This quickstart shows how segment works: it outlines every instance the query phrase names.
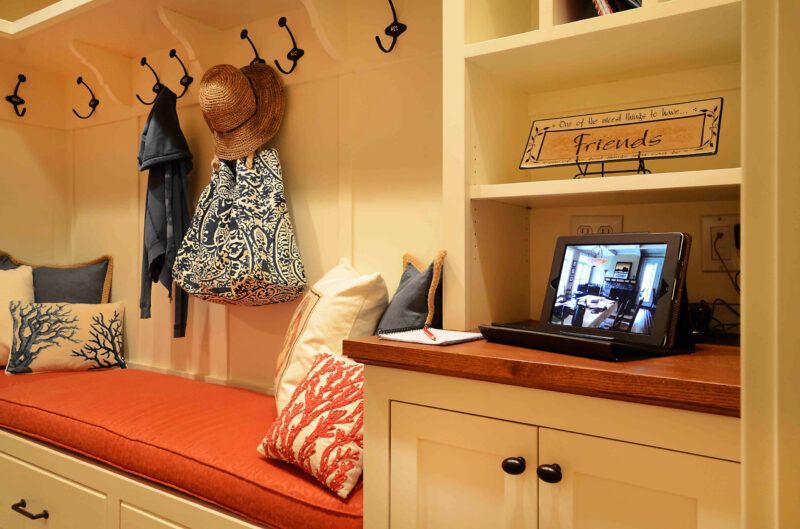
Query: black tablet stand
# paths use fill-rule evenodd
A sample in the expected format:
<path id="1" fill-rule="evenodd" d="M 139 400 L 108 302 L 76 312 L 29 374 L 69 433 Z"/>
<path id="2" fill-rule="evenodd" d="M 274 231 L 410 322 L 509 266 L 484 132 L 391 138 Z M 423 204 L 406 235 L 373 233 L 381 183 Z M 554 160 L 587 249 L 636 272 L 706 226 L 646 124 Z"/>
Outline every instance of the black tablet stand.
<path id="1" fill-rule="evenodd" d="M 635 344 L 613 339 L 596 338 L 587 335 L 543 332 L 535 329 L 502 325 L 478 326 L 486 339 L 493 342 L 516 346 L 608 361 L 623 361 L 670 355 L 690 353 L 695 349 L 688 309 L 688 299 L 684 288 L 681 296 L 672 346 L 668 348 L 657 348 Z"/>

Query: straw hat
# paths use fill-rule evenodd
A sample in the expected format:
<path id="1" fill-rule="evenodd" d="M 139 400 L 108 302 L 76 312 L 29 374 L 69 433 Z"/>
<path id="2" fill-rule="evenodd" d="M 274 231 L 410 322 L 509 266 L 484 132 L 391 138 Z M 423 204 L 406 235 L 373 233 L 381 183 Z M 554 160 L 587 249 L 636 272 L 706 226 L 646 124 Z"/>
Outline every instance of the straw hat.
<path id="1" fill-rule="evenodd" d="M 216 154 L 220 159 L 233 160 L 248 156 L 272 138 L 278 130 L 282 121 L 284 109 L 284 101 L 281 83 L 274 69 L 264 64 L 249 65 L 239 69 L 229 64 L 223 64 L 212 67 L 204 74 L 199 86 L 199 102 L 205 120 L 214 136 Z"/>

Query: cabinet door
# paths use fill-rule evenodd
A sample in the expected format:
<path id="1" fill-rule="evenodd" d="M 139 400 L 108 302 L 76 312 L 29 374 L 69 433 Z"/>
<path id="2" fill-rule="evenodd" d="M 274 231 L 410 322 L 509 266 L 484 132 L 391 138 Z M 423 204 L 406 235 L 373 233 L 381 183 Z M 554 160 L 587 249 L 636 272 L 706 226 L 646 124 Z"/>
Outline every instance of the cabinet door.
<path id="1" fill-rule="evenodd" d="M 391 408 L 391 528 L 406 529 L 483 529 L 487 528 L 512 529 L 535 529 L 537 525 L 537 480 L 536 475 L 537 427 L 409 404 L 393 402 Z M 520 458 L 525 459 L 525 471 L 514 475 L 505 472 L 501 466 L 505 458 Z"/>
<path id="2" fill-rule="evenodd" d="M 106 508 L 106 499 L 105 495 L 43 469 L 0 452 L 0 529 L 24 529 L 40 527 L 47 527 L 53 529 L 100 528 L 105 527 Z M 37 514 L 48 510 L 48 519 L 30 520 L 23 515 L 12 510 L 11 506 L 21 500 L 25 500 L 24 508 L 28 513 Z"/>
<path id="3" fill-rule="evenodd" d="M 183 527 L 163 519 L 154 514 L 142 510 L 132 505 L 121 503 L 120 508 L 120 529 L 186 529 Z"/>
<path id="4" fill-rule="evenodd" d="M 559 464 L 562 479 L 555 483 L 540 482 L 539 529 L 734 529 L 740 527 L 740 467 L 737 463 L 628 443 L 540 428 L 539 460 L 541 464 Z"/>

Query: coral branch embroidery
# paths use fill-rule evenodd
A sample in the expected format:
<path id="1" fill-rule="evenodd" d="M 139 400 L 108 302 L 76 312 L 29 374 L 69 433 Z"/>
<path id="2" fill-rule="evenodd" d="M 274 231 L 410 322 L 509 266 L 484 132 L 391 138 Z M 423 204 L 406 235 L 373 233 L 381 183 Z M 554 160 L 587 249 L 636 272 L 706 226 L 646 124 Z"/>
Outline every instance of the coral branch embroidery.
<path id="1" fill-rule="evenodd" d="M 122 356 L 123 342 L 122 337 L 122 321 L 119 311 L 115 310 L 112 317 L 107 320 L 102 313 L 93 317 L 90 332 L 91 339 L 84 343 L 81 349 L 72 351 L 72 356 L 79 357 L 94 364 L 88 369 L 99 369 L 119 366 L 125 368 L 126 364 Z"/>
<path id="2" fill-rule="evenodd" d="M 363 449 L 363 366 L 343 361 L 327 354 L 320 354 L 306 377 L 297 388 L 281 416 L 272 426 L 262 446 L 267 455 L 292 463 L 312 475 L 340 495 L 348 480 L 356 481 L 361 471 L 361 453 Z"/>
<path id="3" fill-rule="evenodd" d="M 20 301 L 14 301 L 8 306 L 13 317 L 13 334 L 14 338 L 7 370 L 14 373 L 30 373 L 32 364 L 44 349 L 61 344 L 66 341 L 78 343 L 75 337 L 78 330 L 76 323 L 77 319 L 65 304 L 29 304 L 23 307 Z"/>

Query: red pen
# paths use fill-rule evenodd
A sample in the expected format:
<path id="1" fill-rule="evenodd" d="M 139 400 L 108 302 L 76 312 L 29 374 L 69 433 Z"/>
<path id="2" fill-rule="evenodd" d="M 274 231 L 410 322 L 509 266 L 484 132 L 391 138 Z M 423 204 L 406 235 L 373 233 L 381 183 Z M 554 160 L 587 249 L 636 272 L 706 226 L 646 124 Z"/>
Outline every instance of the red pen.
<path id="1" fill-rule="evenodd" d="M 423 330 L 426 335 L 433 341 L 436 341 L 436 337 L 427 327 L 423 327 Z"/>

